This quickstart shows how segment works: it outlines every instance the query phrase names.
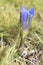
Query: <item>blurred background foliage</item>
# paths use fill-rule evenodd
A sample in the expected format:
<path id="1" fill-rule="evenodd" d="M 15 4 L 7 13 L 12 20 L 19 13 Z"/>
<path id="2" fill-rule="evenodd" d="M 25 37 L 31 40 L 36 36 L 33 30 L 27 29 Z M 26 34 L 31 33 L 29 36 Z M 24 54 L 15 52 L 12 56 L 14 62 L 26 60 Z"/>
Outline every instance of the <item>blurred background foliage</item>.
<path id="1" fill-rule="evenodd" d="M 14 56 L 15 54 L 15 53 L 18 59 L 18 55 L 17 54 L 16 51 L 14 51 L 15 50 L 15 47 L 12 46 L 15 45 L 15 39 L 16 41 L 19 40 L 18 42 L 16 42 L 17 44 L 19 44 L 20 38 L 18 38 L 19 30 L 21 28 L 19 27 L 20 9 L 22 5 L 25 5 L 26 8 L 29 9 L 33 7 L 35 8 L 35 11 L 37 11 L 38 12 L 38 14 L 36 14 L 33 20 L 30 30 L 29 30 L 28 35 L 26 36 L 26 40 L 25 41 L 26 41 L 26 44 L 29 45 L 31 47 L 32 46 L 32 48 L 34 48 L 34 49 L 42 49 L 43 48 L 43 0 L 39 0 L 39 1 L 38 0 L 0 0 L 0 45 L 3 43 L 4 44 L 4 46 L 6 46 L 6 47 L 0 47 L 0 65 L 13 65 L 13 62 L 11 58 L 12 58 L 12 56 Z M 7 60 L 6 60 L 6 55 L 9 55 L 10 53 L 9 51 L 11 51 L 13 53 L 10 56 L 11 57 L 10 59 L 11 59 L 10 61 L 7 62 Z M 18 61 L 21 63 L 20 65 L 25 65 L 25 62 L 23 61 L 22 63 L 20 60 L 17 61 L 17 64 L 14 64 L 14 65 L 19 65 Z M 4 39 L 1 41 L 1 36 Z M 6 54 L 7 52 L 9 52 L 9 54 Z M 13 47 L 13 51 L 12 51 L 12 47 Z M 6 46 L 8 44 L 9 46 Z M 6 63 L 5 63 L 5 60 L 6 60 Z M 6 63 L 9 63 L 9 64 L 6 64 Z M 11 46 L 10 48 L 9 46 Z M 10 62 L 11 60 L 12 62 Z M 27 42 L 29 42 L 27 43 Z M 31 45 L 31 44 L 33 44 Z M 8 50 L 10 50 L 8 51 Z M 3 59 L 1 60 L 1 59 Z M 14 55 L 13 54 L 14 54 Z"/>

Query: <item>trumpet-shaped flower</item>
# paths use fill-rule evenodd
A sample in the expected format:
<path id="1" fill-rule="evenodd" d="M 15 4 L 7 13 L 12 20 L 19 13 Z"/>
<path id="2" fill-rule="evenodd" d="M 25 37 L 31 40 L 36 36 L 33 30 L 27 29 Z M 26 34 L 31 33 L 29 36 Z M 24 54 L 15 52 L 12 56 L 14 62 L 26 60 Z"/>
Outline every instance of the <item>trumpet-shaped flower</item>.
<path id="1" fill-rule="evenodd" d="M 29 10 L 26 9 L 25 6 L 22 6 L 21 9 L 21 19 L 22 29 L 24 30 L 28 30 L 30 28 L 32 21 L 32 20 L 34 16 L 34 12 L 35 14 L 34 8 L 32 8 Z"/>

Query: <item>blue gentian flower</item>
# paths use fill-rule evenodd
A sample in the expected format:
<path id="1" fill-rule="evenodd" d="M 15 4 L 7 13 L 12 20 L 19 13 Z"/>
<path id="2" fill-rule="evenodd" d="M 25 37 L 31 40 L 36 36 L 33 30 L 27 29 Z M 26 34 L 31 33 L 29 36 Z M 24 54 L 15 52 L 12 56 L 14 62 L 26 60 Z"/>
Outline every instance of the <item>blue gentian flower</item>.
<path id="1" fill-rule="evenodd" d="M 26 9 L 25 6 L 23 6 L 21 7 L 21 11 L 22 17 L 21 15 L 22 22 L 21 20 L 22 28 L 25 29 L 29 29 L 32 22 L 33 16 L 34 18 L 34 12 L 35 14 L 34 9 L 35 8 L 32 8 L 29 10 Z"/>
<path id="2" fill-rule="evenodd" d="M 30 23 L 32 23 L 32 19 L 33 19 L 35 13 L 34 8 L 31 8 L 30 11 L 27 12 L 29 12 L 31 17 L 30 18 Z"/>

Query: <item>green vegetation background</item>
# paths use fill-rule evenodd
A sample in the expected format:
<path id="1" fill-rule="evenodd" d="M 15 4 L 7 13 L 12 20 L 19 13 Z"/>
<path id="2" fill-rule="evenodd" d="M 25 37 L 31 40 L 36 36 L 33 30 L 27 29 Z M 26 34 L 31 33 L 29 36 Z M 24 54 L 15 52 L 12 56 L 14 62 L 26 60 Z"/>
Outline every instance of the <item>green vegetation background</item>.
<path id="1" fill-rule="evenodd" d="M 19 18 L 20 14 L 19 15 L 20 7 L 23 5 L 25 5 L 26 8 L 29 9 L 33 7 L 35 7 L 35 11 L 40 12 L 38 13 L 40 14 L 36 15 L 35 16 L 32 23 L 31 27 L 28 34 L 27 38 L 31 40 L 30 41 L 29 43 L 35 44 L 33 46 L 33 48 L 36 47 L 34 48 L 39 49 L 43 48 L 43 0 L 0 0 L 0 38 L 2 38 L 2 42 L 0 39 L 0 45 L 4 44 L 3 43 L 7 45 L 7 43 L 11 43 L 10 44 L 11 47 L 4 47 L 3 49 L 3 45 L 1 48 L 0 46 L 0 65 L 14 65 L 12 64 L 16 65 L 20 65 L 18 64 L 14 64 L 13 61 L 13 57 L 16 53 L 17 50 L 15 48 L 15 43 L 18 43 L 19 41 L 18 42 L 15 42 L 16 37 L 17 39 L 16 41 L 18 40 L 17 35 L 18 35 L 19 31 L 18 22 L 19 22 Z M 21 65 L 24 65 L 23 61 L 22 63 L 21 61 Z M 6 42 L 6 43 L 4 42 L 5 40 Z M 10 53 L 11 50 L 12 53 Z M 4 39 L 4 40 L 3 41 L 3 39 Z M 17 57 L 18 59 L 18 56 Z"/>

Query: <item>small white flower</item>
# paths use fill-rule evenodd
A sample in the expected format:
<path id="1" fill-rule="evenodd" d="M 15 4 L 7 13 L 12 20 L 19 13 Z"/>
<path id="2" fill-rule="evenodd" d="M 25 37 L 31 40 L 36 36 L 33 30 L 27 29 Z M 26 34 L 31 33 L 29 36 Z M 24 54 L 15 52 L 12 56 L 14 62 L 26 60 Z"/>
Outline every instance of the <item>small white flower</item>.
<path id="1" fill-rule="evenodd" d="M 36 52 L 34 51 L 36 50 L 31 50 L 32 53 Z"/>

